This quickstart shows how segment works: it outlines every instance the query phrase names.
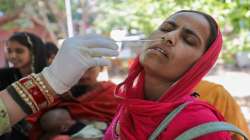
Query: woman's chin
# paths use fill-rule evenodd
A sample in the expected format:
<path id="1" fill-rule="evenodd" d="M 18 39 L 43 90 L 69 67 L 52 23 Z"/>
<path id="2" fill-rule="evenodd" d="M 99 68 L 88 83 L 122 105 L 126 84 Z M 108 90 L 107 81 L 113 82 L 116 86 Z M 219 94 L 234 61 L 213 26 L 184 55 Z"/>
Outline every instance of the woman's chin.
<path id="1" fill-rule="evenodd" d="M 167 60 L 163 59 L 162 56 L 157 55 L 159 54 L 149 53 L 144 53 L 146 54 L 141 54 L 140 57 L 140 62 L 143 67 L 148 67 L 159 68 L 157 69 L 162 68 L 162 65 L 163 67 L 166 62 L 167 64 Z"/>
<path id="2" fill-rule="evenodd" d="M 163 65 L 159 63 L 159 62 L 152 59 L 144 58 L 146 59 L 142 59 L 140 62 L 143 67 L 145 71 L 153 71 L 162 69 L 162 67 Z"/>

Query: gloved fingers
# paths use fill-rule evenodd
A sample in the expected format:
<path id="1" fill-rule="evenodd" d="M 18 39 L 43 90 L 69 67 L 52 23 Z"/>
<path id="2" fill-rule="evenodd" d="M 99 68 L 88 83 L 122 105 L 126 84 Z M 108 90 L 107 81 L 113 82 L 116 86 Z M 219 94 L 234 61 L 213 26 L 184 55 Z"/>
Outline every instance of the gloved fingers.
<path id="1" fill-rule="evenodd" d="M 93 33 L 89 34 L 87 34 L 83 36 L 78 36 L 78 38 L 81 38 L 85 40 L 94 40 L 92 39 L 97 40 L 95 39 L 100 40 L 107 40 L 115 42 L 114 41 L 114 40 L 108 37 Z"/>
<path id="2" fill-rule="evenodd" d="M 83 45 L 81 46 L 87 46 L 89 48 L 107 48 L 115 50 L 119 49 L 118 48 L 118 46 L 113 40 L 104 38 L 90 38 L 92 39 L 84 40 L 83 41 Z"/>
<path id="3" fill-rule="evenodd" d="M 93 61 L 94 66 L 111 66 L 111 61 L 107 59 L 100 57 L 96 57 L 92 59 Z"/>
<path id="4" fill-rule="evenodd" d="M 88 40 L 88 39 L 99 38 L 108 38 L 101 35 L 94 33 L 90 33 L 88 34 L 77 36 L 77 37 Z"/>
<path id="5" fill-rule="evenodd" d="M 118 50 L 114 50 L 106 48 L 90 48 L 89 51 L 90 56 L 94 57 L 107 56 L 118 56 Z"/>
<path id="6" fill-rule="evenodd" d="M 92 35 L 79 36 L 75 36 L 70 38 L 65 39 L 65 41 L 63 43 L 62 47 L 68 47 L 66 48 L 76 47 L 80 47 L 97 48 L 101 48 L 99 47 L 105 48 L 109 48 L 114 50 L 118 49 L 118 47 L 114 40 L 113 40 L 109 38 L 94 34 L 90 34 Z"/>

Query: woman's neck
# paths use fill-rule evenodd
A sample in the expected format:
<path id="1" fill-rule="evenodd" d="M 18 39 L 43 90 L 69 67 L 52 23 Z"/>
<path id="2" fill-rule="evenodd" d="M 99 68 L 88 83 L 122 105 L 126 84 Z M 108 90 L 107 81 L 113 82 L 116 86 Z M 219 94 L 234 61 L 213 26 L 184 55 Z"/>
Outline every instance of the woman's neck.
<path id="1" fill-rule="evenodd" d="M 160 78 L 153 75 L 145 75 L 144 93 L 144 98 L 148 100 L 158 100 L 169 88 L 173 83 L 174 82 L 170 82 L 164 81 Z"/>
<path id="2" fill-rule="evenodd" d="M 19 70 L 22 76 L 23 77 L 28 75 L 32 73 L 32 71 L 30 67 L 23 67 L 25 68 L 20 68 Z"/>

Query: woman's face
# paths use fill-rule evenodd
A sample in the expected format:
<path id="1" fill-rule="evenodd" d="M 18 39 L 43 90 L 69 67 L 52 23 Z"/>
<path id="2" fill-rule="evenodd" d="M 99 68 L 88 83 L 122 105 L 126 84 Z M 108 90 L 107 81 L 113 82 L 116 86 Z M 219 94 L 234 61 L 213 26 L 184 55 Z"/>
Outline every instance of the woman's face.
<path id="1" fill-rule="evenodd" d="M 156 76 L 165 81 L 166 80 L 170 82 L 174 82 L 184 74 L 202 55 L 205 51 L 208 37 L 209 37 L 210 31 L 209 23 L 207 21 L 203 16 L 195 13 L 187 12 L 183 12 L 175 14 L 164 21 L 160 27 L 154 32 L 152 34 L 149 38 L 152 39 L 161 39 L 161 37 L 165 37 L 165 41 L 156 41 L 150 44 L 143 52 L 140 56 L 140 61 L 144 68 L 146 74 L 150 74 Z"/>
<path id="2" fill-rule="evenodd" d="M 13 64 L 15 68 L 22 68 L 30 65 L 31 61 L 31 57 L 29 49 L 25 46 L 21 44 L 16 41 L 10 41 L 8 42 L 7 53 L 7 57 L 9 61 Z"/>

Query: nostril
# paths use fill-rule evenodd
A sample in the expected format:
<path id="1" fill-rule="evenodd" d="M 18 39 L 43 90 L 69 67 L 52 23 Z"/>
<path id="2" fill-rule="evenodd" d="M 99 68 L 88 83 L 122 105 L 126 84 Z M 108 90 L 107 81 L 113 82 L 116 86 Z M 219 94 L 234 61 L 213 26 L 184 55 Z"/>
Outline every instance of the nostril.
<path id="1" fill-rule="evenodd" d="M 170 40 L 166 40 L 165 42 L 172 45 L 174 43 Z"/>
<path id="2" fill-rule="evenodd" d="M 173 42 L 171 40 L 164 37 L 161 37 L 161 42 L 165 44 L 172 45 L 173 45 Z"/>

